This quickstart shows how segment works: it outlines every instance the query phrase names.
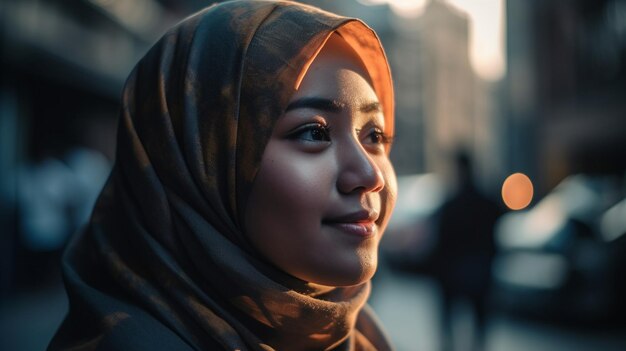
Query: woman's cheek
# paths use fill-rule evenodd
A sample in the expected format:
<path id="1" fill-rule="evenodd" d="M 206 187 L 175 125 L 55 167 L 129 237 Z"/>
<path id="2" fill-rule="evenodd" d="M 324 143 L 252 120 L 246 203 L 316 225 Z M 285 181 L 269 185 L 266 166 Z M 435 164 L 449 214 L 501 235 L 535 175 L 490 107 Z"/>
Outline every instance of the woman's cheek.
<path id="1" fill-rule="evenodd" d="M 277 159 L 273 160 L 272 174 L 273 184 L 272 188 L 273 192 L 276 196 L 281 198 L 283 205 L 293 211 L 296 209 L 314 211 L 311 215 L 323 210 L 332 186 L 332 170 L 334 167 L 328 163 L 325 157 L 317 157 L 309 155 L 304 156 L 289 153 Z"/>

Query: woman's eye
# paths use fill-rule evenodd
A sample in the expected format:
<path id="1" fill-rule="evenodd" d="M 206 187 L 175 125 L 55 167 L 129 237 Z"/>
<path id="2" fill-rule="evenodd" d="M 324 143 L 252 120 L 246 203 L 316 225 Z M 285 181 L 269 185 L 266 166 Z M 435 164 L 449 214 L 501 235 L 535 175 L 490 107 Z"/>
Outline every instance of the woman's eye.
<path id="1" fill-rule="evenodd" d="M 391 141 L 391 137 L 388 136 L 383 133 L 381 129 L 375 128 L 367 135 L 367 141 L 372 144 L 389 144 Z"/>
<path id="2" fill-rule="evenodd" d="M 303 140 L 307 141 L 316 142 L 330 142 L 330 132 L 329 127 L 318 123 L 312 124 L 303 126 L 294 131 L 290 136 L 291 139 Z"/>

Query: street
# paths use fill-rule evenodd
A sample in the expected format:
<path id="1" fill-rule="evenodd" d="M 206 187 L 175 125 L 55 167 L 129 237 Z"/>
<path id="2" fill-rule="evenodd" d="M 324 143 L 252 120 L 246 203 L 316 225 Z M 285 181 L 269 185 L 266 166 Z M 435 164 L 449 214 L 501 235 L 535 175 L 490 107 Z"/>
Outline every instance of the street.
<path id="1" fill-rule="evenodd" d="M 421 277 L 397 273 L 383 269 L 375 279 L 373 292 L 370 303 L 379 316 L 398 351 L 434 351 L 440 348 L 439 337 L 438 292 L 433 282 Z M 491 313 L 488 324 L 486 347 L 488 351 L 526 351 L 530 350 L 553 351 L 583 351 L 594 350 L 611 351 L 626 350 L 626 333 L 622 330 L 573 330 L 558 326 L 517 318 L 500 313 Z M 454 332 L 457 337 L 455 350 L 465 351 L 471 338 L 471 318 L 467 309 L 462 304 L 458 311 L 460 316 L 455 325 Z"/>

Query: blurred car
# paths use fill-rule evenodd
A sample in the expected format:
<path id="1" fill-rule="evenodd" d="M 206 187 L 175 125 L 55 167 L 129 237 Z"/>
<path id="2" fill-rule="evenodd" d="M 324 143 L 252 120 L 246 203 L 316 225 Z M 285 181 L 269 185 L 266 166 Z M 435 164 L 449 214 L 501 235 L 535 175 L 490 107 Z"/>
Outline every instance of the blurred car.
<path id="1" fill-rule="evenodd" d="M 525 211 L 509 212 L 502 217 L 496 226 L 496 236 L 499 252 L 494 263 L 493 274 L 495 283 L 494 296 L 499 306 L 518 312 L 538 317 L 574 322 L 590 322 L 624 320 L 625 309 L 622 300 L 625 293 L 623 271 L 626 267 L 626 199 L 619 200 L 616 182 L 606 177 L 575 175 L 565 179 L 531 209 Z"/>

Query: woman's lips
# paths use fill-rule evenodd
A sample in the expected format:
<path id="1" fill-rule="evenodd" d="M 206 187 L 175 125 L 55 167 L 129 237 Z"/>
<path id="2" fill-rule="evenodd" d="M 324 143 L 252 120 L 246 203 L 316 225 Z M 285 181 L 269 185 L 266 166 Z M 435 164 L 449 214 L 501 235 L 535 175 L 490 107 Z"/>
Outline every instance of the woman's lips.
<path id="1" fill-rule="evenodd" d="M 375 221 L 378 219 L 379 213 L 372 210 L 361 210 L 349 213 L 331 218 L 323 221 L 323 224 L 325 224 L 335 228 L 345 233 L 361 237 L 368 237 L 374 235 L 377 227 Z"/>
<path id="2" fill-rule="evenodd" d="M 326 224 L 339 230 L 345 233 L 361 237 L 368 237 L 374 235 L 376 231 L 376 224 L 373 222 L 355 222 L 351 223 L 331 222 L 327 222 Z"/>

